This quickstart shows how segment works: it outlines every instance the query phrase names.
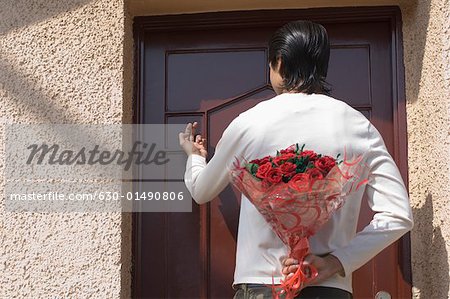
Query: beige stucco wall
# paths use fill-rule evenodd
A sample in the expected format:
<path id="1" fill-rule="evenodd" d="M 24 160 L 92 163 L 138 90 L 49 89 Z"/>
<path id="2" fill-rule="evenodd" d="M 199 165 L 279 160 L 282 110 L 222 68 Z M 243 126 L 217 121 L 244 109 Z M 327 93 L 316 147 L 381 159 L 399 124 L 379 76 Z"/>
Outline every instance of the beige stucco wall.
<path id="1" fill-rule="evenodd" d="M 412 234 L 412 260 L 414 295 L 418 298 L 450 298 L 449 292 L 450 214 L 450 168 L 450 58 L 450 8 L 449 1 L 437 1 L 420 1 L 415 5 L 403 7 L 404 29 L 404 50 L 405 54 L 407 109 L 409 156 L 409 186 L 416 224 Z"/>
<path id="2" fill-rule="evenodd" d="M 276 8 L 298 8 L 320 6 L 380 5 L 393 4 L 400 5 L 403 14 L 404 56 L 406 75 L 407 111 L 409 150 L 409 185 L 416 226 L 412 233 L 412 258 L 414 293 L 417 298 L 447 298 L 449 294 L 450 210 L 448 199 L 450 195 L 450 139 L 449 135 L 450 93 L 450 25 L 448 0 L 393 1 L 385 0 L 324 0 L 320 1 L 308 0 L 215 1 L 205 0 L 177 1 L 153 0 L 129 0 L 125 4 L 120 0 L 80 0 L 76 1 L 38 0 L 1 0 L 0 16 L 0 141 L 4 136 L 4 123 L 118 123 L 131 121 L 132 67 L 132 49 L 131 16 L 138 15 L 184 13 L 207 11 Z M 0 298 L 45 297 L 65 297 L 69 296 L 107 298 L 130 297 L 130 215 L 114 213 L 33 214 L 7 213 L 1 204 L 0 211 Z M 0 193 L 4 186 L 4 142 L 0 142 Z"/>
<path id="3" fill-rule="evenodd" d="M 128 114 L 123 112 L 123 98 L 127 91 L 124 82 L 124 8 L 122 0 L 1 0 L 0 5 L 0 124 L 0 141 L 4 138 L 4 123 L 121 123 Z M 122 235 L 123 227 L 129 220 L 129 216 L 118 213 L 6 213 L 3 201 L 0 208 L 0 298 L 110 298 L 129 297 L 129 244 L 128 235 Z M 3 195 L 4 181 L 4 142 L 0 142 L 0 191 Z"/>

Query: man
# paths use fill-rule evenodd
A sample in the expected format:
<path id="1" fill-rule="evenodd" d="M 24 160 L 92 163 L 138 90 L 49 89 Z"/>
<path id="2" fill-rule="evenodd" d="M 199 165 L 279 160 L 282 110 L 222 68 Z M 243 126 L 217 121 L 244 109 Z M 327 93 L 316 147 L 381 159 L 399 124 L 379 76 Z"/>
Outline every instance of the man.
<path id="1" fill-rule="evenodd" d="M 187 124 L 185 132 L 180 133 L 180 144 L 188 155 L 185 177 L 185 183 L 193 198 L 199 204 L 204 204 L 216 197 L 229 183 L 228 172 L 236 156 L 248 160 L 274 154 L 277 149 L 281 149 L 295 143 L 306 144 L 305 148 L 334 157 L 350 148 L 353 155 L 365 155 L 368 168 L 369 184 L 348 196 L 345 203 L 319 231 L 309 239 L 311 252 L 304 261 L 316 267 L 319 274 L 300 294 L 297 298 L 352 298 L 352 273 L 412 228 L 413 220 L 407 192 L 398 169 L 386 148 L 383 139 L 375 127 L 359 112 L 343 102 L 328 96 L 329 90 L 325 81 L 327 75 L 330 47 L 326 30 L 321 25 L 306 21 L 296 21 L 283 26 L 273 35 L 269 43 L 270 80 L 274 90 L 278 94 L 274 98 L 264 101 L 243 112 L 228 125 L 218 143 L 213 158 L 206 164 L 205 139 L 194 133 L 198 123 Z M 273 275 L 276 283 L 295 272 L 299 262 L 287 256 L 289 251 L 244 194 L 241 201 L 234 280 L 235 298 L 272 298 L 271 290 L 263 284 L 271 284 Z M 367 195 L 369 205 L 375 213 L 372 222 L 356 235 L 358 217 L 364 191 Z"/>

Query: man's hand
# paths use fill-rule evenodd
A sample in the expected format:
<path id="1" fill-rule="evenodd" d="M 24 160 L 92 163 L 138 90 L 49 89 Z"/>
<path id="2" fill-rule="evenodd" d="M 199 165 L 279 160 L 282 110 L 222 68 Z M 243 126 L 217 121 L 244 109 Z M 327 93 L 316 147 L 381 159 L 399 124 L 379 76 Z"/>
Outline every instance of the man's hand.
<path id="1" fill-rule="evenodd" d="M 202 156 L 206 158 L 207 152 L 205 147 L 206 143 L 206 139 L 199 134 L 195 134 L 195 131 L 199 123 L 195 122 L 193 123 L 188 123 L 184 132 L 179 132 L 179 139 L 180 145 L 186 153 L 188 155 L 193 154 L 197 154 Z"/>
<path id="2" fill-rule="evenodd" d="M 306 256 L 303 265 L 308 264 L 316 268 L 318 272 L 317 276 L 308 283 L 313 284 L 319 283 L 338 273 L 342 276 L 344 276 L 344 270 L 339 260 L 334 256 L 329 254 L 324 257 L 320 257 L 312 254 Z M 283 265 L 282 274 L 286 275 L 285 279 L 289 279 L 295 273 L 299 266 L 298 260 L 291 258 L 286 258 L 281 265 Z M 309 273 L 304 273 L 307 275 Z"/>

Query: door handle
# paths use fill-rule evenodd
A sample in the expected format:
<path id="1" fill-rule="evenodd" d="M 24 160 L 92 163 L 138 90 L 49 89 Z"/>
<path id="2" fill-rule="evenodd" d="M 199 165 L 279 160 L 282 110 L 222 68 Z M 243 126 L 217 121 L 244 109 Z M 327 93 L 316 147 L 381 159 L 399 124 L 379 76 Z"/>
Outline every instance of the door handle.
<path id="1" fill-rule="evenodd" d="M 385 291 L 380 291 L 376 293 L 375 298 L 376 299 L 390 299 L 392 298 L 390 294 L 391 293 L 389 293 Z"/>

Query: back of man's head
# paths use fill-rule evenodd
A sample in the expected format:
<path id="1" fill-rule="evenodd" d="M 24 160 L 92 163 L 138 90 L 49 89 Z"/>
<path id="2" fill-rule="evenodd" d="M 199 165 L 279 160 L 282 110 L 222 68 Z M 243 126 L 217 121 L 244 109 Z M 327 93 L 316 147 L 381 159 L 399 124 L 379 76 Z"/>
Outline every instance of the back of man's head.
<path id="1" fill-rule="evenodd" d="M 279 67 L 278 71 L 283 79 L 283 90 L 288 91 L 304 92 L 308 94 L 315 93 L 329 94 L 330 88 L 325 80 L 327 75 L 330 52 L 330 45 L 326 29 L 321 25 L 308 21 L 300 20 L 288 23 L 276 31 L 271 38 L 269 42 L 269 61 L 273 69 Z"/>

